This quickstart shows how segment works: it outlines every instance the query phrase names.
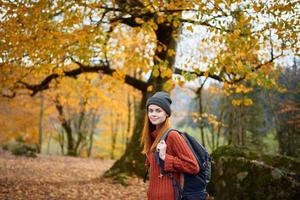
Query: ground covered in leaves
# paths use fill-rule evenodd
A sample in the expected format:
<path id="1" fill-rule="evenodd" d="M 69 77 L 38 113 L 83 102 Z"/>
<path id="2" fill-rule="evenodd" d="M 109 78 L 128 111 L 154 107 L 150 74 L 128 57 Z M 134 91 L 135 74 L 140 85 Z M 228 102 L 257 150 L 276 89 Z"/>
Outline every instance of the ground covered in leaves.
<path id="1" fill-rule="evenodd" d="M 109 200 L 141 200 L 146 199 L 146 191 L 147 185 L 142 180 L 135 178 L 130 179 L 127 186 L 116 183 L 109 179 L 102 178 L 101 176 L 113 163 L 113 161 L 107 161 L 58 156 L 40 155 L 36 158 L 17 157 L 7 152 L 0 150 L 0 199 L 9 200 L 28 199 L 32 199 L 36 200 L 41 199 L 57 199 L 61 200 L 68 199 L 88 200 L 86 199 Z"/>

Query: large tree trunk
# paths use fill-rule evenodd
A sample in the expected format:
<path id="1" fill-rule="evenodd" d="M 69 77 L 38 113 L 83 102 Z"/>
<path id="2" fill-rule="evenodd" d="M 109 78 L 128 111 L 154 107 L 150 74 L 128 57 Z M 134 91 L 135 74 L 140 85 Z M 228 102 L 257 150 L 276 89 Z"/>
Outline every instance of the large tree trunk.
<path id="1" fill-rule="evenodd" d="M 116 161 L 110 170 L 106 172 L 105 176 L 118 176 L 118 175 L 122 176 L 122 174 L 129 175 L 129 176 L 135 174 L 139 176 L 143 176 L 145 172 L 145 166 L 144 164 L 145 158 L 141 153 L 142 150 L 140 142 L 141 135 L 143 128 L 145 113 L 145 105 L 147 97 L 147 92 L 143 92 L 142 100 L 140 104 L 140 109 L 137 109 L 138 112 L 136 114 L 135 119 L 135 127 L 131 140 L 127 146 L 127 147 L 124 154 L 123 155 L 120 159 Z"/>
<path id="2" fill-rule="evenodd" d="M 146 169 L 144 162 L 145 162 L 145 156 L 141 154 L 142 148 L 140 141 L 141 135 L 143 128 L 146 111 L 145 105 L 148 98 L 152 92 L 146 91 L 142 91 L 142 98 L 140 104 L 139 109 L 136 109 L 135 126 L 131 140 L 127 146 L 125 152 L 121 158 L 115 162 L 111 169 L 105 173 L 105 176 L 109 176 L 122 177 L 122 175 L 129 175 L 129 176 L 134 174 L 141 177 L 144 176 Z M 175 60 L 175 56 L 170 56 L 166 53 L 168 49 L 174 49 L 175 51 L 176 44 L 173 38 L 173 27 L 161 23 L 156 31 L 157 40 L 157 44 L 163 44 L 166 48 L 165 50 L 161 51 L 156 50 L 155 55 L 161 60 L 168 62 L 168 67 L 172 68 Z M 164 84 L 169 78 L 162 78 L 159 76 L 155 78 L 151 77 L 148 81 L 147 85 L 152 85 L 155 91 L 162 90 Z M 155 64 L 158 64 L 157 60 L 155 60 Z"/>

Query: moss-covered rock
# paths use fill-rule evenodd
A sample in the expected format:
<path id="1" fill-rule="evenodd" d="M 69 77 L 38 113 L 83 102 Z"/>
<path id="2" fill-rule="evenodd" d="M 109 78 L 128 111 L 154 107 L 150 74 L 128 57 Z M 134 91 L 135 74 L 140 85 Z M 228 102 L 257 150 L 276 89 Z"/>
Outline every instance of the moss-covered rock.
<path id="1" fill-rule="evenodd" d="M 289 157 L 266 155 L 252 151 L 244 147 L 222 146 L 212 153 L 213 160 L 212 171 L 212 180 L 208 187 L 209 193 L 219 200 L 226 199 L 249 199 L 253 200 L 260 199 L 300 199 L 300 172 L 299 174 L 300 166 L 300 161 Z"/>
<path id="2" fill-rule="evenodd" d="M 22 142 L 18 141 L 14 141 L 12 140 L 2 146 L 2 148 L 11 152 L 15 155 L 19 156 L 36 157 L 38 156 L 36 155 L 37 151 L 36 147 L 33 145 L 26 144 Z"/>

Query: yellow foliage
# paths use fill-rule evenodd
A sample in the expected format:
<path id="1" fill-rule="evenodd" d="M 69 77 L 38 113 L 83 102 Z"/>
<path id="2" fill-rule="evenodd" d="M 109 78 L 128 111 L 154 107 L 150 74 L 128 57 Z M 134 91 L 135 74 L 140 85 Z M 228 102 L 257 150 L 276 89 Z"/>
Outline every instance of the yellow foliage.
<path id="1" fill-rule="evenodd" d="M 151 20 L 147 22 L 154 30 L 157 30 L 158 29 L 158 25 L 152 20 Z"/>
<path id="2" fill-rule="evenodd" d="M 136 17 L 135 20 L 135 22 L 139 24 L 143 24 L 145 22 L 142 18 Z"/>
<path id="3" fill-rule="evenodd" d="M 205 71 L 204 76 L 207 77 L 209 76 L 209 72 L 207 71 Z"/>
<path id="4" fill-rule="evenodd" d="M 165 22 L 166 20 L 165 16 L 158 16 L 157 21 L 158 24 L 161 24 Z"/>
<path id="5" fill-rule="evenodd" d="M 179 21 L 175 20 L 173 21 L 173 25 L 176 29 L 176 27 L 179 27 L 180 23 Z"/>
<path id="6" fill-rule="evenodd" d="M 172 49 L 168 49 L 167 53 L 169 57 L 170 55 L 170 57 L 176 55 L 176 51 Z"/>
<path id="7" fill-rule="evenodd" d="M 252 99 L 248 98 L 246 98 L 243 100 L 243 104 L 246 106 L 249 106 L 253 104 L 253 103 Z"/>
<path id="8" fill-rule="evenodd" d="M 150 92 L 154 91 L 153 90 L 153 85 L 151 85 L 147 87 L 147 91 Z"/>
<path id="9" fill-rule="evenodd" d="M 1 98 L 0 101 L 0 144 L 9 141 L 7 140 L 15 139 L 21 136 L 25 141 L 27 143 L 34 144 L 38 144 L 38 131 L 40 104 L 40 100 L 39 96 L 33 98 L 26 96 L 20 96 L 10 100 Z M 46 100 L 44 104 L 45 109 L 45 113 L 49 113 L 49 101 Z M 44 123 L 44 133 L 51 129 L 48 123 Z"/>
<path id="10" fill-rule="evenodd" d="M 236 86 L 234 87 L 236 87 L 235 92 L 238 93 L 248 93 L 252 91 L 254 89 L 252 88 L 248 88 L 243 85 L 244 84 L 240 84 Z"/>
<path id="11" fill-rule="evenodd" d="M 242 102 L 240 101 L 242 100 L 237 99 L 233 99 L 231 103 L 232 103 L 233 106 L 240 106 Z"/>
<path id="12" fill-rule="evenodd" d="M 152 74 L 154 77 L 158 77 L 159 75 L 160 74 L 158 69 L 156 68 L 154 69 L 153 70 Z"/>
<path id="13" fill-rule="evenodd" d="M 193 27 L 191 26 L 187 26 L 187 28 L 186 29 L 191 32 L 193 32 Z"/>
<path id="14" fill-rule="evenodd" d="M 157 47 L 157 51 L 160 52 L 163 50 L 163 47 L 159 45 Z"/>
<path id="15" fill-rule="evenodd" d="M 242 1 L 214 1 L 213 7 L 205 1 L 151 1 L 150 6 L 148 1 L 138 1 L 145 6 L 131 8 L 132 1 L 118 12 L 124 17 L 121 21 L 116 21 L 115 15 L 102 8 L 112 4 L 103 2 L 85 1 L 85 5 L 80 1 L 66 1 L 59 0 L 52 4 L 47 1 L 1 1 L 1 8 L 3 14 L 0 25 L 0 52 L 1 56 L 0 79 L 0 90 L 9 93 L 9 88 L 22 88 L 19 81 L 23 81 L 33 84 L 39 83 L 54 71 L 62 77 L 51 83 L 50 88 L 46 93 L 48 100 L 58 98 L 64 106 L 68 106 L 74 112 L 79 110 L 78 105 L 81 99 L 87 102 L 87 109 L 101 109 L 106 110 L 115 109 L 120 115 L 125 113 L 126 102 L 121 94 L 125 90 L 133 96 L 134 92 L 124 86 L 124 78 L 127 74 L 142 81 L 145 73 L 152 71 L 154 77 L 161 76 L 167 78 L 172 78 L 172 70 L 164 64 L 157 66 L 153 60 L 166 63 L 158 58 L 157 53 L 166 53 L 170 57 L 175 56 L 176 52 L 157 40 L 157 30 L 165 23 L 174 30 L 181 25 L 182 13 L 175 10 L 198 9 L 197 15 L 203 19 L 208 19 L 207 29 L 208 37 L 203 40 L 212 51 L 202 57 L 201 61 L 208 65 L 210 69 L 205 71 L 204 76 L 211 74 L 220 74 L 222 80 L 233 81 L 237 78 L 245 76 L 247 80 L 254 80 L 257 84 L 268 87 L 278 87 L 276 81 L 278 68 L 272 63 L 263 65 L 258 71 L 252 69 L 270 59 L 270 54 L 269 50 L 270 38 L 277 38 L 273 43 L 274 53 L 281 52 L 299 52 L 298 42 L 299 38 L 298 32 L 299 22 L 294 16 L 295 2 L 271 0 L 267 6 L 259 1 L 249 1 L 246 7 Z M 107 76 L 101 77 L 79 76 L 77 80 L 63 77 L 65 71 L 78 68 L 77 64 L 66 61 L 71 57 L 85 64 L 90 64 L 93 58 L 101 60 L 108 59 L 110 67 L 116 71 L 112 78 Z M 244 86 L 224 83 L 225 95 L 229 95 L 234 92 L 242 94 L 250 93 L 252 89 Z M 231 102 L 236 105 L 251 105 L 252 101 L 246 99 L 242 102 L 236 99 Z M 128 16 L 128 21 L 133 20 L 141 27 L 131 27 L 124 24 Z M 96 22 L 105 14 L 104 22 L 115 21 L 109 25 Z M 10 119 L 24 125 L 13 113 Z M 190 25 L 185 28 L 193 34 L 196 30 Z M 170 81 L 165 84 L 165 88 L 169 89 L 174 86 Z M 36 131 L 27 129 L 23 131 L 36 135 Z M 27 115 L 36 116 L 36 113 L 27 112 Z M 213 17 L 225 13 L 231 14 L 218 17 Z M 107 122 L 114 121 L 107 116 Z M 216 55 L 208 59 L 207 55 Z M 179 85 L 183 85 L 183 81 L 179 80 Z M 262 19 L 269 19 L 268 24 Z M 47 117 L 51 115 L 48 110 Z M 15 130 L 13 134 L 21 130 Z M 52 105 L 51 110 L 55 112 Z"/>
<path id="16" fill-rule="evenodd" d="M 166 91 L 171 91 L 175 86 L 175 84 L 172 79 L 169 79 L 163 86 L 163 90 Z"/>

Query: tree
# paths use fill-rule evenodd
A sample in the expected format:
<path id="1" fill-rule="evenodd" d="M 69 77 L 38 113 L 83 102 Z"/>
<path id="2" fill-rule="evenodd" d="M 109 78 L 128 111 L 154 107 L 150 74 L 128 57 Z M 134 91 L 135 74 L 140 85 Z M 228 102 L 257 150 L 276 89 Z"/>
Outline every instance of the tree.
<path id="1" fill-rule="evenodd" d="M 268 93 L 271 103 L 276 106 L 272 107 L 274 118 L 275 126 L 277 134 L 277 138 L 279 142 L 280 153 L 285 155 L 299 157 L 300 138 L 299 131 L 299 108 L 300 104 L 299 99 L 299 60 L 294 59 L 293 66 L 285 68 L 281 75 L 279 79 L 279 83 L 283 88 L 280 92 L 276 91 L 272 93 Z"/>
<path id="2" fill-rule="evenodd" d="M 52 87 L 53 80 L 57 80 L 61 77 L 71 77 L 75 78 L 84 73 L 99 72 L 116 77 L 122 77 L 125 83 L 132 86 L 141 92 L 140 108 L 137 113 L 136 124 L 132 139 L 127 148 L 123 157 L 112 168 L 117 172 L 135 173 L 142 176 L 143 157 L 140 153 L 139 139 L 145 112 L 145 101 L 151 92 L 163 89 L 170 90 L 174 84 L 170 80 L 173 72 L 183 74 L 188 79 L 204 76 L 232 84 L 244 79 L 259 82 L 264 82 L 268 73 L 274 66 L 273 61 L 286 54 L 285 50 L 290 50 L 297 53 L 299 49 L 296 44 L 298 39 L 297 33 L 299 22 L 293 18 L 298 15 L 295 11 L 297 6 L 296 1 L 241 2 L 240 0 L 230 1 L 148 1 L 84 1 L 41 1 L 15 2 L 1 1 L 1 7 L 4 13 L 0 27 L 2 40 L 1 51 L 1 91 L 6 96 L 14 97 L 18 89 L 28 89 L 33 96 L 38 92 Z M 173 68 L 177 35 L 180 28 L 193 31 L 193 24 L 205 27 L 211 37 L 202 40 L 214 44 L 213 58 L 202 57 L 203 62 L 188 71 Z M 141 74 L 145 72 L 151 72 L 150 78 L 144 81 L 142 77 L 136 78 L 126 66 L 126 62 L 118 60 L 127 49 L 120 54 L 112 45 L 121 41 L 114 34 L 114 30 L 127 31 L 119 27 L 129 27 L 143 31 L 142 36 L 146 44 L 141 45 L 143 51 L 133 52 L 141 56 L 140 60 L 144 61 L 144 65 L 136 65 L 134 70 Z M 266 49 L 271 49 L 271 56 L 260 56 L 259 49 L 265 55 Z M 270 37 L 277 39 L 272 45 L 268 42 Z M 185 14 L 194 16 L 188 18 Z M 202 63 L 208 68 L 201 67 Z M 122 66 L 121 70 L 116 66 Z"/>

